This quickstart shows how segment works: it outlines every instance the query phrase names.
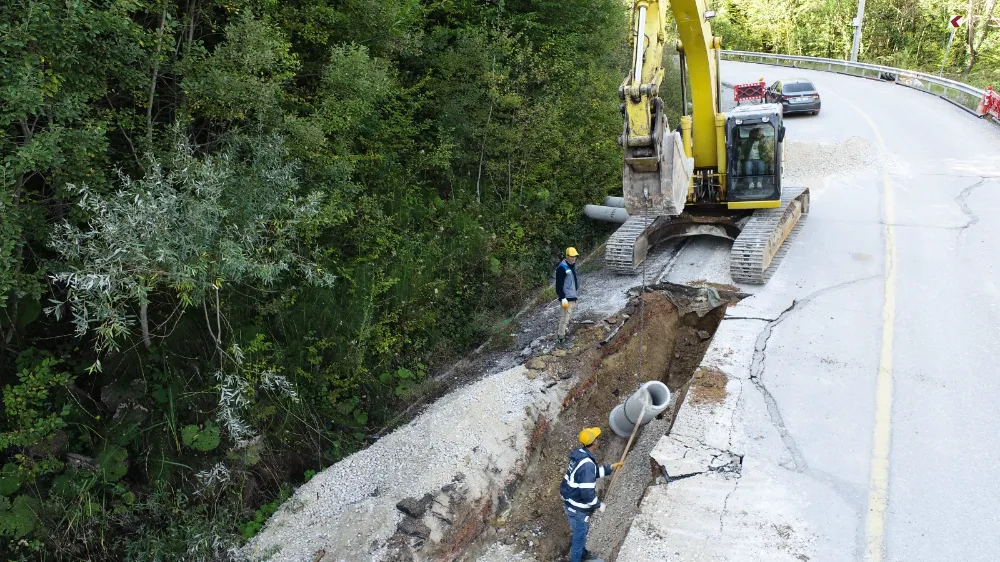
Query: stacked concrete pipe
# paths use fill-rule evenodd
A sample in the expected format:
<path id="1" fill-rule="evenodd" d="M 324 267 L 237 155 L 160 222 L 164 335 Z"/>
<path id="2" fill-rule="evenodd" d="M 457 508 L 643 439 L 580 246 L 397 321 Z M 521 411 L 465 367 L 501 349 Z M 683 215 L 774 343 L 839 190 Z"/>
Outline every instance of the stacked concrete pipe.
<path id="1" fill-rule="evenodd" d="M 584 214 L 591 219 L 622 224 L 629 219 L 629 215 L 625 208 L 625 202 L 623 197 L 613 197 L 609 196 L 604 199 L 603 205 L 585 205 L 584 210 Z"/>
<path id="2" fill-rule="evenodd" d="M 609 424 L 611 428 L 618 436 L 629 438 L 636 425 L 644 425 L 652 420 L 666 409 L 670 401 L 670 392 L 667 386 L 659 381 L 650 381 L 645 383 L 635 392 L 613 410 L 609 416 Z M 642 413 L 643 405 L 648 400 L 644 413 Z"/>

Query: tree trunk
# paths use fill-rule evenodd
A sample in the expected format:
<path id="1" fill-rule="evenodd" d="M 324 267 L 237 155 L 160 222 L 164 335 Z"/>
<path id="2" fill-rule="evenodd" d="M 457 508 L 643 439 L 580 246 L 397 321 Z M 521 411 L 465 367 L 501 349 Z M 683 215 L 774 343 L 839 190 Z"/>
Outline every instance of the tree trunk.
<path id="1" fill-rule="evenodd" d="M 996 5 L 996 0 L 987 0 L 982 12 L 981 21 L 982 32 L 976 46 L 977 51 L 981 50 L 987 39 L 990 33 L 991 27 L 992 15 Z M 971 62 L 967 71 L 971 72 L 973 67 Z"/>
<path id="2" fill-rule="evenodd" d="M 167 11 L 167 3 L 164 2 L 159 29 L 158 30 L 156 52 L 153 64 L 153 69 L 148 98 L 146 119 L 147 129 L 147 142 L 152 145 L 153 129 L 152 121 L 153 111 L 153 104 L 158 74 L 159 61 L 162 47 L 162 41 L 165 27 Z"/>
<path id="3" fill-rule="evenodd" d="M 144 345 L 147 349 L 151 348 L 152 343 L 149 329 L 148 318 L 148 302 L 144 297 L 140 304 L 140 323 Z"/>
<path id="4" fill-rule="evenodd" d="M 968 38 L 969 60 L 968 65 L 965 71 L 967 73 L 971 71 L 975 63 L 976 57 L 976 53 L 974 41 L 975 33 L 974 10 L 974 0 L 969 0 L 967 23 L 968 29 Z"/>
<path id="5" fill-rule="evenodd" d="M 485 150 L 485 146 L 489 132 L 489 128 L 491 120 L 493 105 L 492 101 L 491 101 L 488 114 L 488 118 L 485 126 L 483 140 L 481 146 L 481 151 L 479 161 L 476 187 L 477 203 L 481 202 L 481 187 L 480 187 Z"/>

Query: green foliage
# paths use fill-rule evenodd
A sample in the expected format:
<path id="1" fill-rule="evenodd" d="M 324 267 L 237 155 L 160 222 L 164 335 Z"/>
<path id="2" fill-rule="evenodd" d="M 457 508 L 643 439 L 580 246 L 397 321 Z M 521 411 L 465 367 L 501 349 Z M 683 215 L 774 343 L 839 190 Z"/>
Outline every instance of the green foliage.
<path id="1" fill-rule="evenodd" d="M 5 450 L 11 447 L 25 447 L 43 443 L 55 433 L 66 425 L 64 418 L 70 413 L 70 404 L 64 404 L 58 408 L 55 394 L 71 383 L 74 378 L 70 373 L 59 371 L 61 361 L 52 357 L 30 352 L 21 353 L 18 359 L 18 384 L 5 386 L 3 390 L 3 402 L 9 430 L 0 432 L 0 450 Z"/>
<path id="2" fill-rule="evenodd" d="M 101 477 L 105 482 L 112 483 L 116 482 L 124 477 L 127 472 L 127 467 L 126 463 L 127 455 L 127 451 L 117 446 L 110 446 L 101 452 L 97 458 L 97 464 L 99 468 Z"/>
<path id="3" fill-rule="evenodd" d="M 182 441 L 185 446 L 190 447 L 198 451 L 206 452 L 213 450 L 219 446 L 220 442 L 220 429 L 218 425 L 211 421 L 207 421 L 202 428 L 197 425 L 189 425 L 184 427 L 182 431 Z"/>
<path id="4" fill-rule="evenodd" d="M 992 5 L 996 16 L 996 4 L 984 0 L 875 0 L 866 3 L 859 59 L 868 62 L 937 73 L 944 61 L 948 76 L 981 86 L 1000 81 L 1000 33 L 978 24 L 984 11 Z M 714 31 L 724 37 L 724 48 L 845 59 L 849 57 L 853 38 L 852 21 L 856 14 L 857 2 L 844 0 L 720 0 L 720 15 L 712 21 Z M 971 45 L 966 27 L 959 29 L 947 61 L 942 60 L 951 30 L 947 22 L 952 15 L 969 13 L 970 5 L 974 11 L 975 28 Z"/>
<path id="5" fill-rule="evenodd" d="M 253 519 L 246 522 L 242 525 L 241 529 L 243 538 L 248 540 L 253 537 L 262 529 L 264 524 L 279 508 L 290 496 L 290 491 L 286 488 L 282 488 L 278 498 L 263 505 L 255 511 Z"/>
<path id="6" fill-rule="evenodd" d="M 6 463 L 0 471 L 0 495 L 5 496 L 9 496 L 18 490 L 22 482 L 18 466 L 12 463 Z"/>
<path id="7" fill-rule="evenodd" d="M 37 507 L 29 496 L 20 495 L 11 500 L 6 497 L 0 496 L 0 536 L 5 536 L 20 539 L 29 534 L 36 527 L 36 518 L 35 514 Z"/>
<path id="8" fill-rule="evenodd" d="M 4 379 L 0 445 L 0 548 L 13 559 L 104 560 L 225 560 L 229 548 L 256 533 L 291 491 L 286 485 L 368 444 L 371 435 L 434 385 L 430 374 L 482 342 L 509 343 L 512 316 L 551 274 L 560 247 L 590 248 L 607 230 L 581 217 L 581 206 L 620 191 L 618 87 L 628 61 L 626 14 L 618 0 L 542 0 L 495 3 L 362 0 L 347 2 L 124 2 L 13 0 L 0 3 L 0 217 L 0 372 L 18 374 Z M 667 87 L 668 115 L 677 116 L 679 94 Z"/>

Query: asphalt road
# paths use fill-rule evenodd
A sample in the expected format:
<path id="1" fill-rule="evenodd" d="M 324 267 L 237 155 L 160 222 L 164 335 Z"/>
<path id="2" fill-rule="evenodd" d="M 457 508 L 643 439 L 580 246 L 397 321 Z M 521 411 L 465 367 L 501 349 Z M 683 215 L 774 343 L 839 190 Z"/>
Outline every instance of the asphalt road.
<path id="1" fill-rule="evenodd" d="M 752 307 L 772 321 L 758 378 L 770 394 L 791 457 L 787 469 L 834 490 L 843 509 L 834 514 L 821 505 L 812 506 L 813 524 L 827 544 L 839 545 L 830 558 L 891 561 L 996 560 L 1000 551 L 1000 477 L 995 460 L 1000 449 L 1000 345 L 1000 293 L 996 282 L 1000 248 L 995 233 L 1000 225 L 1000 130 L 935 97 L 892 84 L 827 73 L 723 62 L 722 79 L 730 84 L 801 76 L 813 80 L 823 99 L 821 115 L 787 118 L 787 141 L 840 143 L 856 136 L 882 152 L 880 168 L 855 165 L 850 158 L 830 160 L 840 168 L 813 179 L 811 213 L 779 269 L 766 287 L 756 289 Z M 718 241 L 702 240 L 687 245 L 666 278 L 677 281 L 695 280 L 706 267 L 714 272 L 729 246 Z"/>

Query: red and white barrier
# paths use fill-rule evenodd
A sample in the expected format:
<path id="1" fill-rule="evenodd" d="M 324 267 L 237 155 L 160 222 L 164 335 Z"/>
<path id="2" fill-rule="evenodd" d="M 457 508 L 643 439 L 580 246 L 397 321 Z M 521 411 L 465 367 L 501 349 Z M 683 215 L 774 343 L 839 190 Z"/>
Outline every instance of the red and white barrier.
<path id="1" fill-rule="evenodd" d="M 993 90 L 993 86 L 991 84 L 987 89 L 977 109 L 977 113 L 982 116 L 990 115 L 997 119 L 1000 119 L 1000 94 Z"/>
<path id="2" fill-rule="evenodd" d="M 759 83 L 740 84 L 734 86 L 734 101 L 738 103 L 744 100 L 765 100 L 765 83 L 762 79 Z"/>

